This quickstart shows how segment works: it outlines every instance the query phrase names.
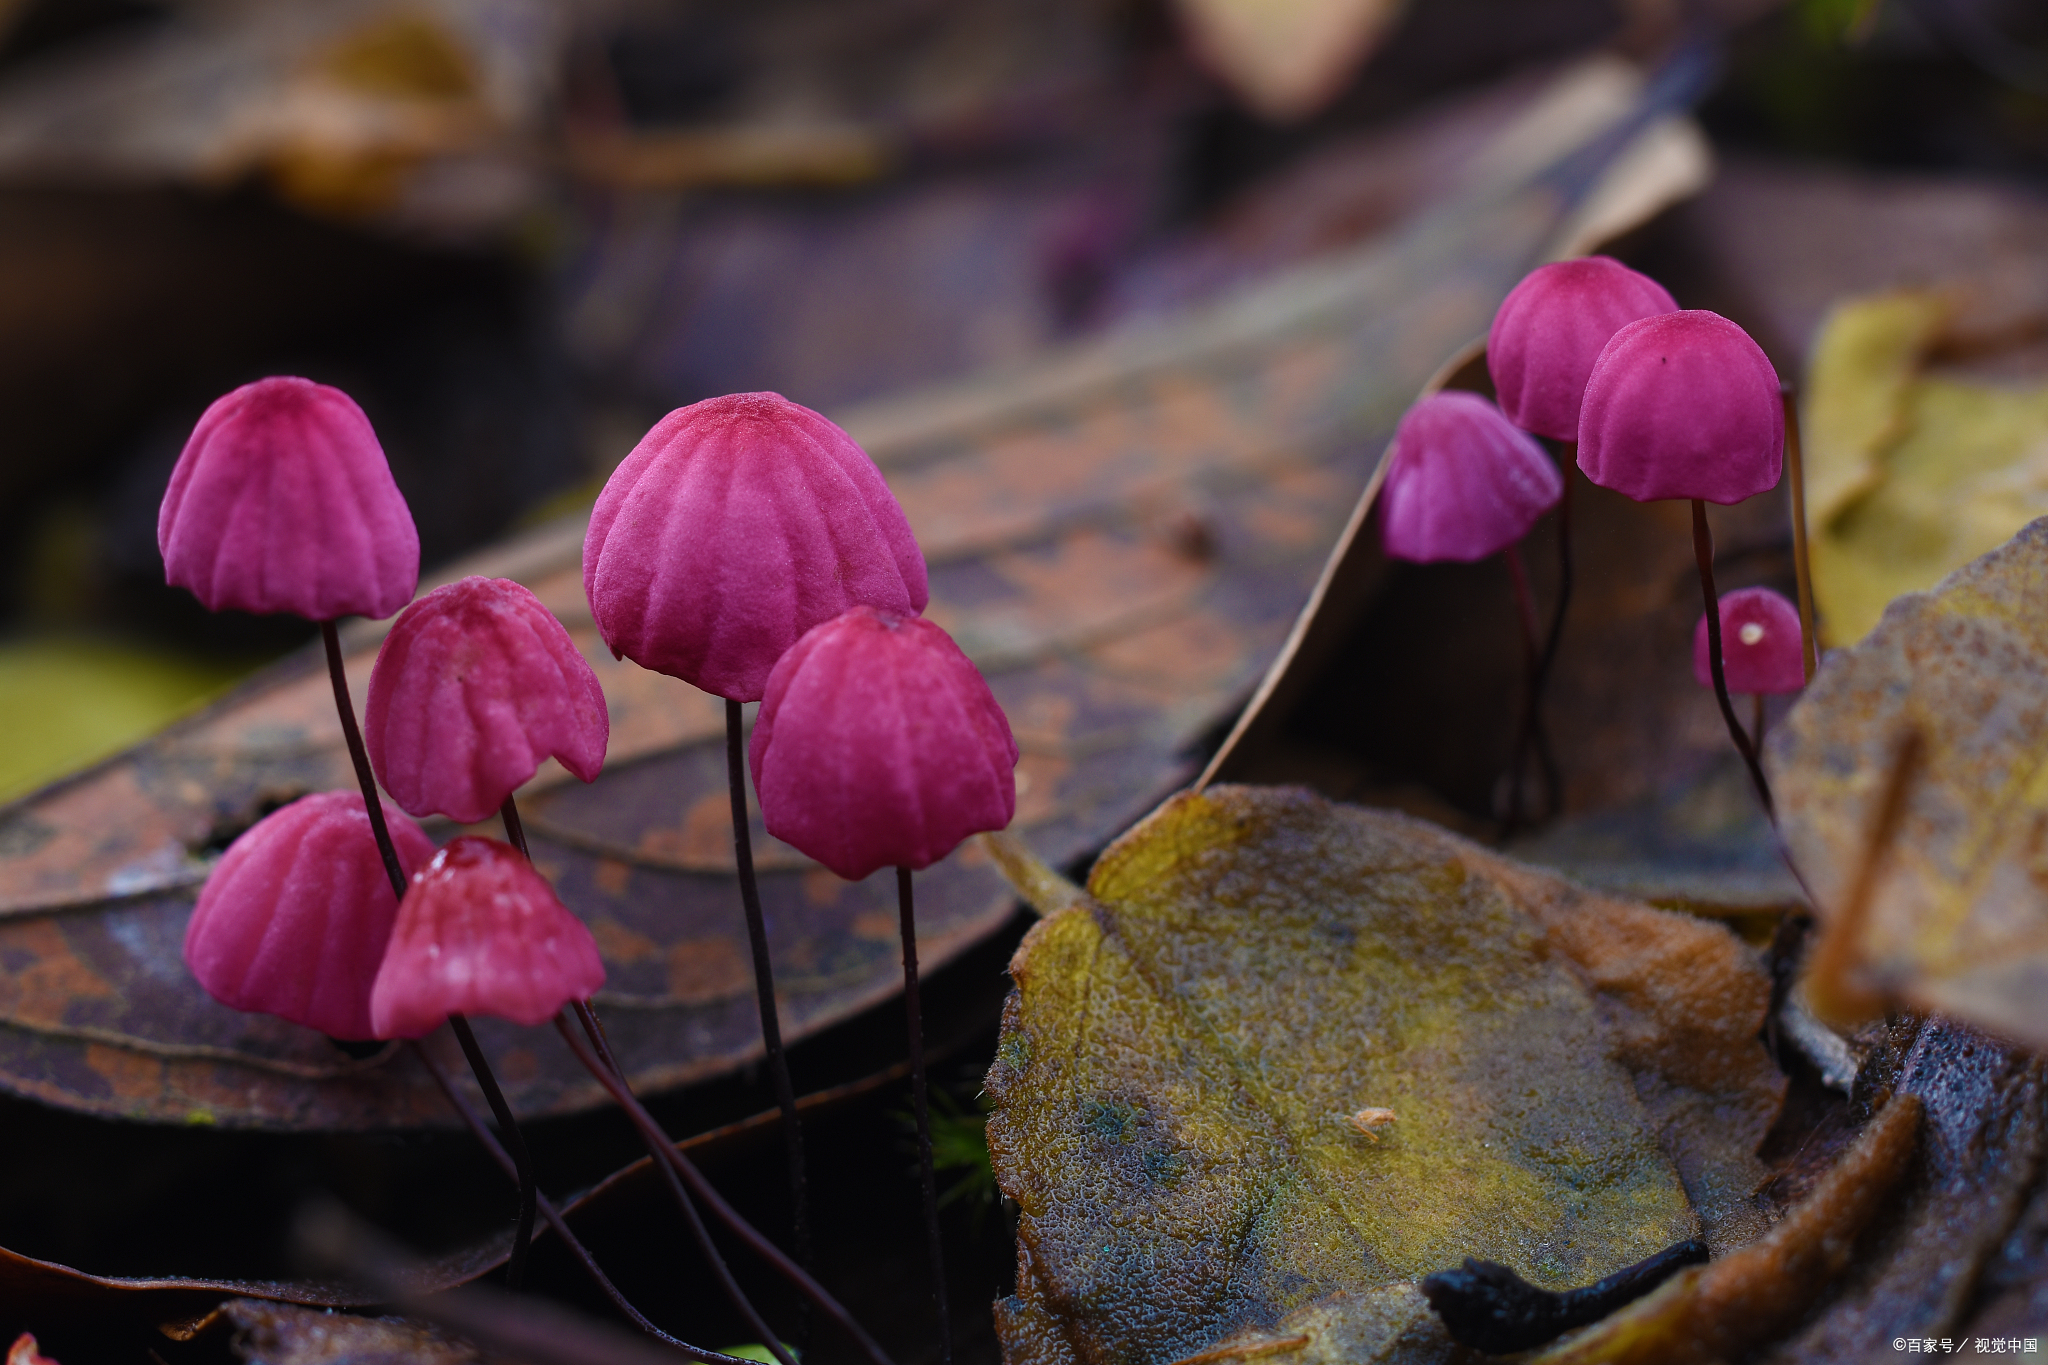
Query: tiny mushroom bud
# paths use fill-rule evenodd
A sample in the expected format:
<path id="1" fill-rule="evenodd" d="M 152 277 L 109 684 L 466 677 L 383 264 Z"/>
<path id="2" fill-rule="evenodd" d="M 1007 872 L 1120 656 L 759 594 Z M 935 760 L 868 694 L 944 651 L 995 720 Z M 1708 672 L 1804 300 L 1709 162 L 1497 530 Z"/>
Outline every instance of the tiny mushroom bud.
<path id="1" fill-rule="evenodd" d="M 436 589 L 405 609 L 380 648 L 370 680 L 364 723 L 365 745 L 379 781 L 400 805 L 419 818 L 437 812 L 468 824 L 487 818 L 552 755 L 583 782 L 593 781 L 602 767 L 609 731 L 605 702 L 597 677 L 559 621 L 527 588 L 508 580 L 472 576 Z"/>
<path id="2" fill-rule="evenodd" d="M 858 607 L 811 630 L 775 665 L 751 739 L 749 756 L 767 830 L 849 880 L 861 879 L 884 865 L 923 869 L 944 856 L 971 834 L 1006 827 L 1014 814 L 1017 747 L 1006 718 L 979 672 L 941 627 L 921 618 Z"/>
<path id="3" fill-rule="evenodd" d="M 844 431 L 821 415 L 771 392 L 716 397 L 676 410 L 655 426 L 614 472 L 593 508 L 584 550 L 584 586 L 598 626 L 615 654 L 735 701 L 759 700 L 774 662 L 806 631 L 861 603 L 908 616 L 923 611 L 928 599 L 926 566 L 902 511 L 872 460 Z"/>
<path id="4" fill-rule="evenodd" d="M 340 1039 L 372 1039 L 370 994 L 398 907 L 371 832 L 365 802 L 357 792 L 332 792 L 304 797 L 266 816 L 230 845 L 201 891 L 184 940 L 183 957 L 189 969 L 211 996 L 238 1010 L 274 1014 Z M 387 805 L 384 814 L 404 869 L 425 867 L 436 854 L 432 841 L 415 823 Z"/>
<path id="5" fill-rule="evenodd" d="M 1394 452 L 1381 496 L 1383 541 L 1389 556 L 1419 562 L 1479 560 L 1518 542 L 1562 496 L 1563 480 L 1553 461 L 1532 438 L 1512 425 L 1492 403 L 1470 392 L 1440 392 L 1413 405 L 1397 427 Z"/>
<path id="6" fill-rule="evenodd" d="M 604 983 L 604 972 L 597 946 L 587 927 L 563 905 L 545 879 L 510 844 L 464 836 L 453 841 L 413 876 L 371 992 L 370 1013 L 377 1038 L 415 1038 L 427 1034 L 455 1013 L 490 1015 L 528 1026 L 545 1022 L 570 1001 L 586 999 Z"/>
<path id="7" fill-rule="evenodd" d="M 1681 497 L 1731 505 L 1775 486 L 1780 476 L 1785 432 L 1779 380 L 1765 353 L 1738 325 L 1710 311 L 1686 310 L 1641 319 L 1619 329 L 1602 352 L 1587 385 L 1578 436 L 1578 464 L 1593 482 L 1638 501 Z"/>
<path id="8" fill-rule="evenodd" d="M 240 387 L 214 402 L 202 416 L 174 468 L 159 514 L 158 539 L 169 583 L 190 589 L 209 609 L 294 614 L 317 622 L 348 615 L 386 618 L 410 601 L 418 581 L 419 545 L 416 526 L 362 409 L 342 391 L 301 378 L 271 377 Z"/>
<path id="9" fill-rule="evenodd" d="M 1677 311 L 1673 298 L 1660 284 L 1608 257 L 1594 256 L 1547 264 L 1530 273 L 1506 296 L 1488 332 L 1487 363 L 1504 413 L 1517 427 L 1560 441 L 1578 438 L 1581 405 L 1589 377 L 1602 350 L 1619 327 L 1642 318 Z"/>
<path id="10" fill-rule="evenodd" d="M 1796 606 L 1781 594 L 1765 587 L 1750 587 L 1718 597 L 1726 685 L 1731 692 L 1758 694 L 1788 693 L 1800 690 L 1805 684 L 1800 620 Z M 1701 686 L 1712 686 L 1708 621 L 1703 614 L 1696 627 L 1694 645 L 1694 673 Z"/>

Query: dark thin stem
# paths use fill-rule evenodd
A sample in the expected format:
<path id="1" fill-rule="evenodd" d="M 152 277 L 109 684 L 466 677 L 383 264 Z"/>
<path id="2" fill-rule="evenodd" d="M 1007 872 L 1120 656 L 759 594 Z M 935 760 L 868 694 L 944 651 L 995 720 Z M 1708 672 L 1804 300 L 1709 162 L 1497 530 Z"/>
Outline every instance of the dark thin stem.
<path id="1" fill-rule="evenodd" d="M 1785 429 L 1785 464 L 1790 486 L 1795 572 L 1802 632 L 1802 660 L 1805 678 L 1810 682 L 1817 670 L 1818 652 L 1813 591 L 1809 552 L 1804 480 L 1796 392 L 1790 384 L 1781 387 Z"/>
<path id="2" fill-rule="evenodd" d="M 590 1251 L 571 1230 L 564 1216 L 543 1194 L 536 1198 L 539 1213 L 604 1294 L 633 1323 L 656 1340 L 694 1359 L 717 1365 L 739 1359 L 680 1340 L 664 1332 L 627 1300 L 598 1264 Z M 454 1086 L 450 1076 L 418 1041 L 412 1041 L 409 1046 L 470 1130 L 504 1173 L 516 1183 L 518 1179 L 516 1163 L 468 1100 Z"/>
<path id="3" fill-rule="evenodd" d="M 796 1365 L 781 1341 L 742 1290 L 713 1241 L 697 1209 L 678 1180 L 672 1163 L 663 1159 L 674 1148 L 664 1131 L 648 1116 L 615 1073 L 609 1070 L 570 1026 L 566 1011 L 556 1014 L 556 1026 L 577 1057 L 614 1096 L 639 1131 L 655 1166 L 661 1173 L 694 1238 L 730 1303 L 781 1365 Z"/>
<path id="4" fill-rule="evenodd" d="M 588 1001 L 576 1001 L 571 1005 L 601 1061 L 609 1070 L 623 1079 L 626 1074 L 615 1058 L 601 1023 Z"/>
<path id="5" fill-rule="evenodd" d="M 1722 651 L 1722 635 L 1713 570 L 1713 542 L 1702 499 L 1692 499 L 1692 517 L 1697 565 L 1702 589 L 1708 633 L 1711 676 L 1718 705 L 1731 738 L 1746 764 L 1765 813 L 1775 822 L 1774 802 L 1755 750 L 1735 714 L 1727 687 Z"/>
<path id="6" fill-rule="evenodd" d="M 363 740 L 354 714 L 335 622 L 320 623 L 335 702 L 372 831 L 395 895 L 402 903 L 408 884 L 388 828 Z M 449 1016 L 480 1086 L 488 1097 L 520 1174 L 519 1208 L 513 1248 L 506 1275 L 507 1287 L 517 1289 L 523 1276 L 537 1194 L 526 1146 L 487 1062 L 462 1016 Z"/>
<path id="7" fill-rule="evenodd" d="M 911 868 L 899 865 L 896 870 L 911 1075 L 923 1201 L 940 1336 L 940 1357 L 944 1365 L 951 1365 L 950 1318 L 933 1166 L 926 1071 L 922 1033 Z"/>
<path id="8" fill-rule="evenodd" d="M 1567 611 L 1573 592 L 1575 578 L 1571 544 L 1572 491 L 1576 473 L 1576 441 L 1567 445 L 1563 462 L 1563 489 L 1558 508 L 1559 581 L 1556 600 L 1544 647 L 1537 664 L 1534 685 L 1536 699 L 1532 707 L 1534 739 L 1546 786 L 1546 817 L 1553 818 L 1561 814 L 1563 806 L 1562 777 L 1541 718 L 1541 701 L 1559 650 Z"/>
<path id="9" fill-rule="evenodd" d="M 813 1264 L 804 1158 L 795 1095 L 781 1038 L 770 956 L 753 861 L 746 801 L 741 702 L 726 699 L 728 775 L 736 861 L 755 972 L 758 1005 L 767 1063 L 782 1120 L 793 1212 L 793 1247 L 798 1262 L 807 1267 Z"/>
<path id="10" fill-rule="evenodd" d="M 509 841 L 530 864 L 532 860 L 513 793 L 508 793 L 501 805 L 500 816 Z"/>
<path id="11" fill-rule="evenodd" d="M 321 626 L 334 698 L 348 749 L 380 854 L 395 895 L 402 901 L 407 888 L 407 880 L 386 823 L 375 780 L 353 709 L 335 622 L 326 620 Z"/>
<path id="12" fill-rule="evenodd" d="M 1523 822 L 1523 777 L 1536 719 L 1536 672 L 1540 655 L 1537 615 L 1526 568 L 1518 543 L 1509 545 L 1503 553 L 1516 606 L 1516 618 L 1522 645 L 1524 672 L 1524 703 L 1517 725 L 1510 766 L 1508 802 L 1500 836 L 1505 841 Z"/>
<path id="13" fill-rule="evenodd" d="M 1752 694 L 1752 710 L 1751 739 L 1753 747 L 1760 753 L 1767 722 L 1765 695 L 1759 692 Z"/>
<path id="14" fill-rule="evenodd" d="M 566 1016 L 558 1015 L 556 1024 L 579 1059 L 605 1087 L 640 1132 L 656 1162 L 688 1184 L 690 1190 L 736 1237 L 780 1274 L 826 1316 L 841 1326 L 875 1365 L 894 1365 L 888 1357 L 838 1300 L 731 1207 L 696 1167 L 668 1138 L 616 1070 L 605 1065 L 589 1042 L 575 1036 L 567 1027 Z M 585 1028 L 595 1028 L 594 1014 Z"/>
<path id="15" fill-rule="evenodd" d="M 519 1205 L 514 1237 L 506 1274 L 507 1288 L 517 1289 L 523 1278 L 538 1199 L 537 1184 L 526 1144 L 500 1088 L 465 1017 L 459 1013 L 451 1013 L 448 1021 L 490 1105 L 513 1161 L 519 1184 Z"/>

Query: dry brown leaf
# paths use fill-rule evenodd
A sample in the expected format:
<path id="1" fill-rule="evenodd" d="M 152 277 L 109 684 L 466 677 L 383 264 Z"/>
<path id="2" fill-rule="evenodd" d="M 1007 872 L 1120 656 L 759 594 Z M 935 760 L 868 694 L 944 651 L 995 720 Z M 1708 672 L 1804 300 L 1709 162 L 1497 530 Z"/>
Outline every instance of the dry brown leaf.
<path id="1" fill-rule="evenodd" d="M 1824 920 L 1843 911 L 1869 842 L 1874 816 L 1904 733 L 1917 730 L 1925 746 L 1918 774 L 1908 785 L 1895 835 L 1884 849 L 1866 909 L 1850 932 L 1856 986 L 1977 1024 L 2036 1047 L 2048 1045 L 2048 521 L 2037 521 L 1996 551 L 1949 576 L 1932 592 L 1899 598 L 1861 645 L 1829 657 L 1797 708 L 1767 743 L 1767 764 L 1778 797 L 1784 841 Z"/>

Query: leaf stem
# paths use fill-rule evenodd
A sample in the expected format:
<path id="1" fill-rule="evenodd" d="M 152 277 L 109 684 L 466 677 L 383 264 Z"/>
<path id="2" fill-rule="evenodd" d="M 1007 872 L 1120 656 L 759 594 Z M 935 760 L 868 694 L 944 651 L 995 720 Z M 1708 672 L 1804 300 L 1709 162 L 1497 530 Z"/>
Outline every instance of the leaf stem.
<path id="1" fill-rule="evenodd" d="M 782 1120 L 793 1212 L 793 1247 L 798 1262 L 808 1268 L 813 1264 L 805 1166 L 795 1095 L 781 1038 L 770 955 L 752 855 L 746 797 L 741 702 L 728 698 L 725 702 L 729 788 L 736 861 L 754 968 L 765 1055 Z"/>
<path id="2" fill-rule="evenodd" d="M 408 883 L 390 834 L 350 695 L 335 621 L 320 622 L 334 700 L 375 841 L 396 898 L 402 903 Z M 519 1203 L 514 1242 L 506 1273 L 507 1288 L 518 1289 L 523 1277 L 538 1191 L 526 1145 L 492 1072 L 466 1021 L 459 1014 L 449 1016 L 465 1055 L 490 1103 L 519 1173 Z"/>
<path id="3" fill-rule="evenodd" d="M 922 1195 L 939 1328 L 941 1365 L 951 1365 L 950 1317 L 935 1184 L 927 1079 L 922 1032 L 911 868 L 899 865 L 896 870 L 905 990 L 905 1002 Z"/>
<path id="4" fill-rule="evenodd" d="M 1753 784 L 1767 816 L 1775 823 L 1774 805 L 1769 787 L 1753 746 L 1735 714 L 1727 686 L 1722 651 L 1722 635 L 1713 570 L 1714 549 L 1703 500 L 1695 498 L 1692 502 L 1692 522 L 1697 564 L 1705 607 L 1711 676 L 1718 705 L 1730 736 L 1748 768 Z"/>

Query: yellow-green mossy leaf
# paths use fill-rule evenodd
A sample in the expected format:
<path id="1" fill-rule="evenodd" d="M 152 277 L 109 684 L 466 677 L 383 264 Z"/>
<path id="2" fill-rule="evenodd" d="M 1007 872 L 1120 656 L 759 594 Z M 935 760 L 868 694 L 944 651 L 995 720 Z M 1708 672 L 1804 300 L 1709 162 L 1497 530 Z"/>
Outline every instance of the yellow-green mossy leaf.
<path id="1" fill-rule="evenodd" d="M 1229 1347 L 1239 1356 L 1286 1350 L 1308 1359 L 1451 1359 L 1451 1347 L 1412 1282 L 1472 1255 L 1503 1262 L 1550 1289 L 1584 1284 L 1702 1231 L 1722 1251 L 1762 1230 L 1748 1193 L 1762 1172 L 1753 1154 L 1779 1103 L 1781 1081 L 1757 1040 L 1769 986 L 1750 954 L 1721 926 L 1597 895 L 1405 817 L 1331 804 L 1302 790 L 1218 787 L 1172 799 L 1102 855 L 1083 901 L 1050 916 L 1021 945 L 990 1089 L 997 1103 L 987 1131 L 998 1180 L 1020 1207 L 1019 1293 L 997 1307 L 1008 1362 L 1161 1365 Z M 1391 1110 L 1392 1118 L 1353 1122 L 1366 1109 Z"/>
<path id="2" fill-rule="evenodd" d="M 1767 743 L 1767 767 L 1778 799 L 1783 837 L 1825 920 L 1843 907 L 1862 859 L 1876 811 L 1904 733 L 1918 730 L 1924 756 L 1906 791 L 1900 823 L 1887 848 L 1850 947 L 1858 988 L 1966 1020 L 2032 1047 L 2048 1046 L 2048 519 L 2032 522 L 2007 544 L 1949 576 L 1932 593 L 1910 594 L 1890 604 L 1877 628 L 1857 647 L 1829 657 L 1803 698 Z"/>
<path id="3" fill-rule="evenodd" d="M 1941 339 L 1953 305 L 1936 292 L 1906 291 L 1845 301 L 1830 313 L 1815 344 L 1804 423 L 1814 584 L 1824 642 L 1853 645 L 1874 627 L 1886 604 L 1903 593 L 1928 590 L 1946 574 L 1996 547 L 2048 507 L 2048 387 L 1997 384 L 1924 372 L 1927 358 Z"/>

